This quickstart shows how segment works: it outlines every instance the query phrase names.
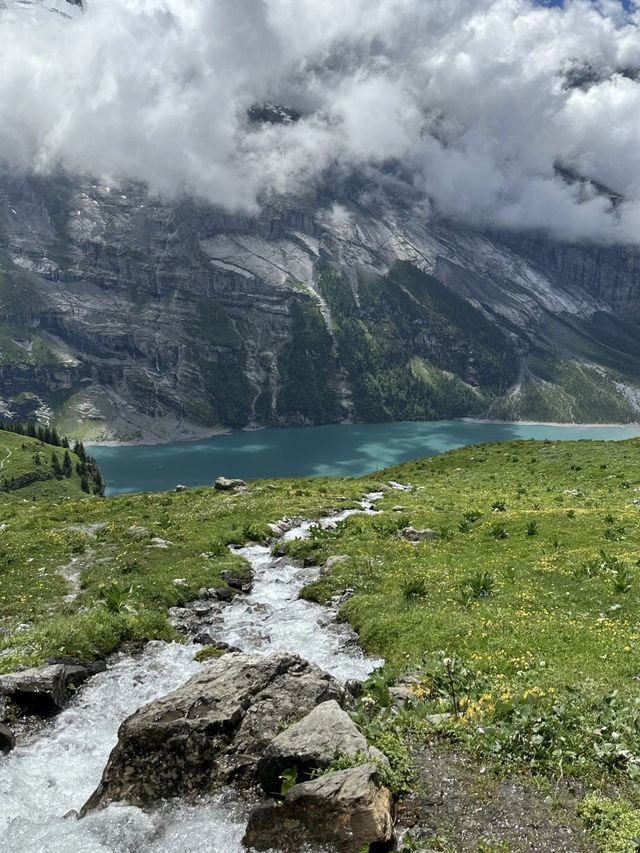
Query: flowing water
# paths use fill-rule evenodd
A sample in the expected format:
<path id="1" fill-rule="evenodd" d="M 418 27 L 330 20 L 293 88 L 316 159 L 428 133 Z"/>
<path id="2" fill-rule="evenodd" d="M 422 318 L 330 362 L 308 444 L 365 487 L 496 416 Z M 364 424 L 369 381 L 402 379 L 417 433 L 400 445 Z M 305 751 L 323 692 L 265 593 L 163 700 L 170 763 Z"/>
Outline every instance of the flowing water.
<path id="1" fill-rule="evenodd" d="M 0 849 L 5 853 L 241 853 L 249 801 L 228 790 L 197 803 L 170 803 L 150 815 L 129 806 L 113 805 L 78 821 L 75 816 L 63 817 L 72 810 L 78 810 L 96 787 L 123 720 L 141 706 L 179 686 L 202 667 L 194 661 L 195 646 L 153 642 L 137 657 L 116 656 L 107 671 L 94 677 L 68 709 L 48 724 L 45 731 L 0 760 Z M 274 559 L 266 547 L 249 545 L 237 550 L 253 565 L 254 587 L 250 597 L 239 596 L 225 608 L 221 623 L 215 628 L 220 639 L 247 652 L 264 653 L 284 649 L 292 650 L 341 679 L 362 679 L 382 662 L 364 658 L 349 627 L 335 625 L 328 609 L 296 599 L 300 588 L 315 577 L 318 571 L 298 568 L 285 559 Z M 287 539 L 309 536 L 310 523 L 306 522 L 285 534 Z M 320 522 L 325 528 L 358 511 L 349 510 Z M 373 513 L 373 495 L 362 502 L 362 512 Z"/>

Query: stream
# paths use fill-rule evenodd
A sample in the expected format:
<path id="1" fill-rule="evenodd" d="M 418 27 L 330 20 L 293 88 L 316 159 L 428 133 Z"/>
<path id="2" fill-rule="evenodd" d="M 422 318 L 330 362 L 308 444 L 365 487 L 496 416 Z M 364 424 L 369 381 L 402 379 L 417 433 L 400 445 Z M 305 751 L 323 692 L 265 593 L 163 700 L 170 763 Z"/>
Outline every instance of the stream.
<path id="1" fill-rule="evenodd" d="M 193 660 L 198 647 L 188 644 L 151 642 L 139 656 L 115 655 L 105 672 L 95 676 L 66 710 L 48 723 L 45 728 L 0 761 L 0 849 L 5 853 L 160 853 L 247 853 L 241 843 L 250 804 L 247 798 L 230 789 L 195 803 L 172 802 L 151 813 L 116 803 L 79 821 L 66 814 L 81 807 L 99 782 L 121 722 L 141 706 L 179 687 L 203 666 Z M 285 558 L 273 558 L 267 546 L 249 545 L 234 550 L 251 564 L 255 583 L 249 596 L 237 596 L 207 628 L 219 639 L 246 652 L 265 654 L 284 649 L 296 652 L 342 680 L 364 678 L 383 661 L 364 658 L 351 627 L 334 623 L 334 611 L 297 598 L 300 588 L 318 576 L 318 568 L 301 568 Z M 376 493 L 365 497 L 359 510 L 347 510 L 318 522 L 326 528 L 355 513 L 375 514 Z M 311 522 L 304 522 L 284 535 L 283 540 L 308 537 Z"/>

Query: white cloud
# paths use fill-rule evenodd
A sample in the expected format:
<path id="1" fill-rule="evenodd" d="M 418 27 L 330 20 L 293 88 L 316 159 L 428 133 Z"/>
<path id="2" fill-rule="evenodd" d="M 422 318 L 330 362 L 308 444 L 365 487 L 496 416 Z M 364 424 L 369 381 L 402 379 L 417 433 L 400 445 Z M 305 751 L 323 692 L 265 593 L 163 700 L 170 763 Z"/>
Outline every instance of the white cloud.
<path id="1" fill-rule="evenodd" d="M 14 169 L 85 171 L 110 181 L 131 177 L 148 182 L 153 191 L 170 194 L 194 193 L 231 208 L 252 208 L 266 192 L 295 192 L 315 186 L 329 167 L 363 168 L 371 179 L 385 162 L 395 158 L 412 172 L 427 207 L 476 225 L 548 228 L 560 237 L 639 242 L 640 232 L 640 84 L 612 71 L 640 67 L 640 13 L 626 14 L 618 0 L 567 0 L 564 9 L 539 7 L 526 0 L 194 0 L 90 0 L 85 14 L 73 22 L 54 14 L 0 11 L 0 159 Z M 298 124 L 256 125 L 247 121 L 247 108 L 263 101 L 286 104 L 304 113 Z M 554 173 L 557 161 L 612 188 L 627 200 L 612 213 L 608 202 L 580 184 L 570 186 Z M 577 63 L 593 66 L 594 85 L 568 89 L 562 72 Z"/>

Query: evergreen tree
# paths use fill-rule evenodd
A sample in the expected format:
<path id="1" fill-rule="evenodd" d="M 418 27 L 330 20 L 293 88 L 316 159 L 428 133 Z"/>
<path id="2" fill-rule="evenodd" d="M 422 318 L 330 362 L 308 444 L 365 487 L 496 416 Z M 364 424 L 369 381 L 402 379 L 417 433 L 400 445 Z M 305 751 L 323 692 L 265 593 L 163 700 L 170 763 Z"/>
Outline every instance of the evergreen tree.
<path id="1" fill-rule="evenodd" d="M 51 459 L 52 465 L 54 475 L 56 479 L 62 479 L 63 475 L 63 471 L 60 464 L 57 454 L 53 451 Z"/>
<path id="2" fill-rule="evenodd" d="M 65 450 L 63 461 L 62 468 L 63 473 L 66 478 L 70 478 L 72 473 L 72 464 L 70 455 L 68 450 Z"/>

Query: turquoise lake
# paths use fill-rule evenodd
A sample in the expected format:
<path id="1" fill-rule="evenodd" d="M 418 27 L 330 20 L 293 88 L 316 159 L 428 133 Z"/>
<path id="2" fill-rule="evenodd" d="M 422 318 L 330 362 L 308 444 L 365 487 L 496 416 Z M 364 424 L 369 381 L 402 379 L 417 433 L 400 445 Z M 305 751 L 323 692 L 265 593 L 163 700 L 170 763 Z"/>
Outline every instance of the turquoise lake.
<path id="1" fill-rule="evenodd" d="M 210 484 L 219 476 L 249 479 L 266 477 L 359 476 L 391 465 L 421 457 L 434 455 L 457 447 L 493 441 L 504 441 L 514 439 L 591 440 L 620 440 L 640 435 L 640 425 L 588 427 L 480 423 L 453 420 L 443 421 L 318 426 L 239 431 L 205 440 L 149 446 L 94 447 L 89 450 L 99 462 L 107 485 L 107 495 L 115 495 L 130 492 L 171 490 L 179 483 L 191 487 Z"/>

